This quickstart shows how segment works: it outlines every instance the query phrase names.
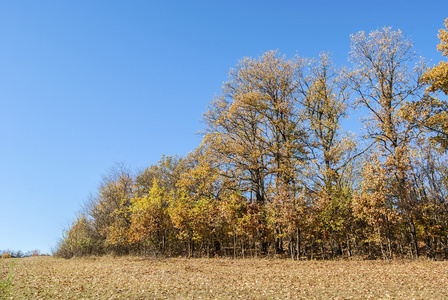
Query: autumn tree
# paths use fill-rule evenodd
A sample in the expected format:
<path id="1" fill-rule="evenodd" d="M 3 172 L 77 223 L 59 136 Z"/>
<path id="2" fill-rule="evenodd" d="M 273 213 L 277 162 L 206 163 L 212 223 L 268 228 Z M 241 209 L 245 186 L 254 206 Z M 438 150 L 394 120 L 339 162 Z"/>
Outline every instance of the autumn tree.
<path id="1" fill-rule="evenodd" d="M 165 188 L 158 183 L 157 179 L 155 179 L 150 190 L 147 194 L 141 196 L 133 197 L 131 200 L 131 205 L 129 209 L 131 222 L 128 232 L 129 242 L 134 244 L 138 244 L 141 246 L 146 246 L 146 244 L 157 253 L 166 253 L 169 236 L 172 226 L 170 217 L 168 213 L 168 209 L 171 203 L 171 199 Z"/>
<path id="2" fill-rule="evenodd" d="M 432 92 L 440 91 L 447 95 L 448 95 L 448 61 L 441 62 L 432 68 L 426 71 L 423 76 L 423 82 L 430 84 L 429 91 Z M 437 50 L 441 52 L 443 56 L 448 57 L 448 17 L 445 21 L 445 25 L 446 29 L 440 29 L 438 36 L 440 40 L 440 44 L 437 46 Z"/>
<path id="3" fill-rule="evenodd" d="M 249 199 L 258 203 L 262 211 L 267 203 L 285 190 L 291 195 L 287 199 L 294 199 L 295 194 L 298 190 L 296 179 L 297 169 L 304 155 L 303 145 L 301 141 L 304 134 L 297 106 L 298 85 L 297 81 L 302 62 L 298 59 L 287 60 L 284 56 L 279 55 L 277 51 L 269 51 L 257 59 L 245 58 L 239 62 L 237 66 L 229 72 L 229 81 L 224 84 L 223 95 L 215 99 L 205 116 L 208 127 L 208 133 L 205 139 L 223 163 L 222 176 L 232 177 L 240 183 L 241 190 L 246 192 Z M 265 214 L 261 212 L 259 239 L 263 249 L 267 251 L 268 239 L 266 235 L 268 231 Z M 277 248 L 282 248 L 278 243 Z"/>
<path id="4" fill-rule="evenodd" d="M 378 231 L 381 240 L 384 235 L 391 237 L 391 216 L 396 213 L 390 210 L 397 210 L 404 219 L 409 230 L 414 252 L 418 257 L 418 250 L 414 215 L 413 208 L 416 204 L 410 194 L 410 182 L 409 173 L 411 166 L 409 157 L 414 135 L 413 126 L 404 119 L 400 110 L 406 101 L 412 101 L 420 98 L 420 91 L 422 87 L 421 78 L 424 68 L 423 64 L 409 65 L 415 62 L 416 55 L 414 51 L 412 42 L 402 34 L 401 30 L 393 31 L 390 27 L 376 30 L 367 35 L 363 32 L 352 35 L 351 50 L 351 58 L 356 68 L 357 76 L 353 77 L 353 87 L 357 95 L 357 103 L 369 112 L 369 117 L 365 119 L 367 133 L 366 137 L 374 142 L 377 148 L 373 161 L 378 161 L 377 173 L 383 176 L 381 185 L 388 187 L 384 191 L 385 195 L 378 196 L 381 201 L 385 206 L 384 214 L 380 215 L 384 221 Z M 370 188 L 365 187 L 363 197 L 370 197 Z"/>
<path id="5" fill-rule="evenodd" d="M 205 115 L 209 128 L 204 142 L 213 150 L 213 154 L 222 166 L 222 175 L 233 179 L 240 182 L 242 190 L 246 191 L 250 194 L 250 198 L 260 203 L 264 203 L 266 199 L 266 182 L 268 174 L 267 169 L 267 156 L 264 150 L 267 146 L 260 137 L 262 131 L 259 112 L 251 111 L 242 103 L 234 104 L 224 97 L 219 97 L 212 102 L 210 108 Z"/>
<path id="6" fill-rule="evenodd" d="M 407 103 L 403 110 L 404 116 L 411 122 L 433 134 L 432 140 L 441 146 L 442 150 L 448 149 L 448 101 L 438 94 L 441 92 L 448 97 L 448 61 L 443 61 L 431 68 L 428 68 L 421 78 L 423 83 L 428 84 L 425 95 L 418 101 Z M 445 26 L 447 29 L 439 29 L 439 35 L 440 43 L 436 49 L 441 52 L 443 56 L 448 57 L 448 18 L 445 21 Z"/>
<path id="7" fill-rule="evenodd" d="M 220 176 L 214 159 L 207 148 L 200 146 L 186 157 L 185 162 L 187 168 L 181 177 L 177 184 L 177 194 L 170 208 L 170 215 L 180 240 L 186 243 L 189 256 L 193 255 L 195 248 L 200 251 L 206 252 L 208 257 L 213 252 L 219 252 L 222 243 L 224 238 L 222 214 L 220 210 L 223 197 L 226 189 L 225 184 L 226 178 Z"/>
<path id="8" fill-rule="evenodd" d="M 59 257 L 70 258 L 74 256 L 78 257 L 92 255 L 104 254 L 104 244 L 92 225 L 91 221 L 84 216 L 81 216 L 74 220 L 69 229 L 64 234 L 62 238 L 58 243 L 57 250 L 54 254 Z"/>
<path id="9" fill-rule="evenodd" d="M 434 258 L 438 252 L 446 256 L 448 255 L 448 156 L 444 154 L 433 144 L 422 138 L 419 143 L 418 151 L 418 155 L 413 156 L 413 161 L 414 169 L 412 175 L 415 187 L 412 192 L 420 199 L 421 204 L 418 208 L 418 215 L 417 222 L 420 229 L 422 238 L 425 244 L 426 257 Z"/>
<path id="10" fill-rule="evenodd" d="M 350 163 L 356 156 L 354 138 L 348 134 L 343 132 L 341 125 L 342 119 L 346 117 L 350 106 L 350 98 L 351 90 L 348 79 L 349 73 L 345 68 L 337 69 L 333 65 L 330 55 L 322 52 L 318 60 L 310 60 L 302 75 L 300 82 L 301 105 L 303 116 L 306 121 L 309 134 L 306 145 L 309 153 L 308 173 L 309 183 L 306 184 L 308 193 L 313 199 L 313 205 L 318 223 L 322 225 L 317 232 L 329 237 L 330 243 L 334 249 L 333 253 L 342 253 L 341 239 L 348 240 L 348 225 L 351 217 L 350 208 L 351 191 L 349 187 L 346 169 L 350 168 Z"/>
<path id="11" fill-rule="evenodd" d="M 92 224 L 99 235 L 104 239 L 105 245 L 117 253 L 128 253 L 128 242 L 127 231 L 131 223 L 129 208 L 131 204 L 131 200 L 133 193 L 133 178 L 128 169 L 121 165 L 117 165 L 116 167 L 111 169 L 107 175 L 103 177 L 103 181 L 99 187 L 97 194 L 90 199 L 85 208 L 87 217 L 92 220 Z"/>

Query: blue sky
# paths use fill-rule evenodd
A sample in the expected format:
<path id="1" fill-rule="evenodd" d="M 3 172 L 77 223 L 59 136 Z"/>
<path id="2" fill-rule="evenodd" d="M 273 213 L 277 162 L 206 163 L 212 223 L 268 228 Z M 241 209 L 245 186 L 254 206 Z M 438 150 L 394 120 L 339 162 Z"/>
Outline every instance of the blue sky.
<path id="1" fill-rule="evenodd" d="M 219 93 L 230 69 L 244 56 L 256 57 L 266 51 L 276 49 L 290 57 L 296 54 L 306 57 L 317 57 L 321 51 L 331 51 L 336 65 L 346 64 L 350 45 L 350 34 L 363 30 L 367 32 L 383 26 L 399 28 L 415 42 L 415 49 L 433 65 L 444 58 L 436 51 L 438 29 L 442 28 L 444 19 L 448 17 L 448 1 L 279 1 L 112 1 L 24 1 L 0 1 L 0 229 L 0 248 L 26 251 L 36 249 L 49 253 L 64 229 L 78 212 L 81 205 L 96 188 L 102 177 L 118 161 L 133 169 L 141 169 L 157 162 L 162 155 L 185 155 L 199 145 L 201 138 L 196 133 L 202 129 L 201 117 L 211 99 Z"/>

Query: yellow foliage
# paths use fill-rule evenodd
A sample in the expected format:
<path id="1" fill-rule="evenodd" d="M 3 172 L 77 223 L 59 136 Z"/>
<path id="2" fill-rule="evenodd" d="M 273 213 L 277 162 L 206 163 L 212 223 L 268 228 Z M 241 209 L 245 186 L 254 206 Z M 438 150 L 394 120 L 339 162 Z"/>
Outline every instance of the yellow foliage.
<path id="1" fill-rule="evenodd" d="M 2 259 L 6 259 L 11 258 L 11 257 L 10 253 L 4 253 L 1 258 Z"/>
<path id="2" fill-rule="evenodd" d="M 170 228 L 170 219 L 168 213 L 168 209 L 170 198 L 164 187 L 160 186 L 157 180 L 154 179 L 152 187 L 148 194 L 142 197 L 137 197 L 132 200 L 132 206 L 130 207 L 131 217 L 131 224 L 128 233 L 127 232 L 129 241 L 133 243 L 137 242 L 141 242 L 148 238 L 158 240 L 165 235 L 168 228 Z"/>
<path id="3" fill-rule="evenodd" d="M 437 92 L 441 91 L 448 96 L 448 60 L 440 63 L 432 68 L 428 68 L 422 76 L 421 81 L 429 86 L 426 90 L 426 94 L 421 100 L 409 103 L 404 106 L 402 110 L 403 116 L 413 124 L 417 124 L 422 129 L 427 130 L 436 135 L 431 139 L 440 145 L 442 149 L 448 149 L 448 102 L 438 99 Z M 448 30 L 442 29 L 440 29 L 439 34 L 440 43 L 436 49 L 441 51 L 443 56 L 448 57 Z M 445 26 L 448 29 L 448 17 L 445 21 Z"/>
<path id="4" fill-rule="evenodd" d="M 441 91 L 447 95 L 448 95 L 448 61 L 440 62 L 440 63 L 432 68 L 427 70 L 424 74 L 423 79 L 424 82 L 430 84 L 428 91 L 432 92 Z M 443 56 L 448 57 L 448 18 L 445 21 L 445 26 L 447 30 L 443 29 L 439 29 L 439 35 L 440 43 L 437 47 L 437 50 L 441 52 Z"/>

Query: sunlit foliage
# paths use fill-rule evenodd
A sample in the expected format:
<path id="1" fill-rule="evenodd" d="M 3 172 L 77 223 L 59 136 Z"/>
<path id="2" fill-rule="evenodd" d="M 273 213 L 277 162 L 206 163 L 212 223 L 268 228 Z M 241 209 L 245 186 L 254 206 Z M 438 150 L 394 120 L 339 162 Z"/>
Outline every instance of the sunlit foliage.
<path id="1" fill-rule="evenodd" d="M 64 234 L 55 254 L 65 257 L 112 253 L 117 255 L 130 254 L 245 257 L 252 256 L 279 256 L 294 259 L 332 259 L 342 257 L 378 258 L 389 259 L 399 257 L 416 258 L 423 256 L 432 257 L 448 257 L 448 177 L 446 101 L 438 97 L 437 91 L 446 93 L 446 62 L 428 70 L 423 60 L 417 57 L 411 40 L 400 31 L 387 27 L 369 33 L 359 32 L 351 36 L 350 66 L 334 66 L 330 53 L 321 53 L 318 58 L 286 57 L 278 51 L 268 51 L 255 58 L 244 57 L 230 71 L 220 93 L 213 99 L 204 115 L 205 129 L 201 145 L 185 157 L 163 156 L 158 163 L 134 174 L 119 164 L 107 174 L 81 214 Z M 345 129 L 344 120 L 354 114 L 361 114 L 364 127 L 361 137 Z M 439 50 L 447 57 L 447 31 L 441 29 Z"/>

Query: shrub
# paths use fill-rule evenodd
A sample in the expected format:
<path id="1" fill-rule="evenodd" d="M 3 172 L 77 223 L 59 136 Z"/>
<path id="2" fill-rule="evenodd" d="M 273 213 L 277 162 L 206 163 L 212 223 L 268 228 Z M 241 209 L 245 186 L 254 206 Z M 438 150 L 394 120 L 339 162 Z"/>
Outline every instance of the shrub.
<path id="1" fill-rule="evenodd" d="M 6 259 L 11 258 L 11 257 L 10 253 L 5 253 L 3 254 L 1 259 Z"/>

